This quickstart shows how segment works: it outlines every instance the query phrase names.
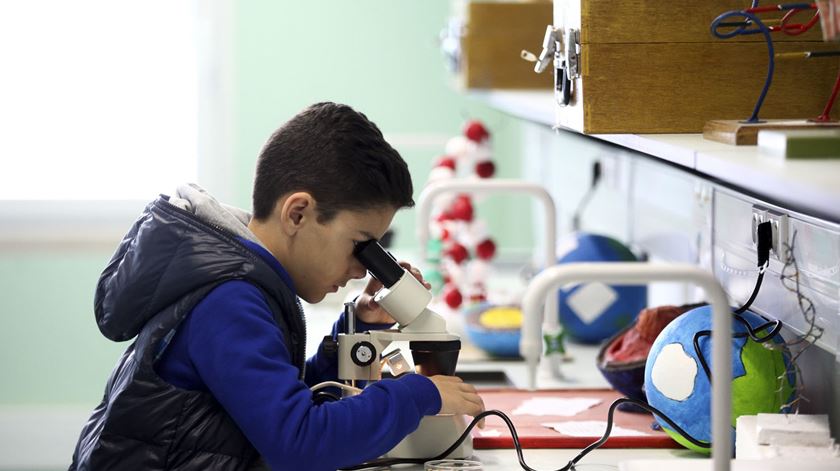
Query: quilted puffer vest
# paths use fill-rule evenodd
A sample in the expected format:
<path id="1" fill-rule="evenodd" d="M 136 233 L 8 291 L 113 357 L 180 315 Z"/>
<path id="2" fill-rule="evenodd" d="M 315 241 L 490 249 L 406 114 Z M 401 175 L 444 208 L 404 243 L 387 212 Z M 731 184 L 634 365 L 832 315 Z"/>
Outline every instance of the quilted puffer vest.
<path id="1" fill-rule="evenodd" d="M 205 392 L 179 389 L 163 381 L 156 373 L 154 365 L 184 318 L 203 297 L 222 281 L 243 279 L 252 283 L 263 292 L 295 364 L 303 378 L 305 355 L 305 326 L 300 306 L 295 295 L 272 268 L 225 230 L 202 221 L 189 212 L 172 205 L 163 196 L 149 205 L 124 239 L 100 278 L 95 299 L 95 311 L 99 328 L 106 337 L 119 342 L 137 337 L 121 357 L 106 384 L 104 396 L 84 427 L 75 450 L 70 470 L 245 470 L 258 468 L 261 462 L 258 453 L 213 396 Z"/>

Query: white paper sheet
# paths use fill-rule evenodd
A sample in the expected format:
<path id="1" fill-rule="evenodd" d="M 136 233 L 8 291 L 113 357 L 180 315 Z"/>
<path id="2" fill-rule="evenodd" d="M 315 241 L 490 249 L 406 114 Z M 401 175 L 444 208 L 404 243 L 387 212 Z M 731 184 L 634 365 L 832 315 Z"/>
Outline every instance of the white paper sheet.
<path id="1" fill-rule="evenodd" d="M 553 429 L 562 434 L 577 437 L 601 437 L 606 429 L 607 421 L 568 421 L 566 422 L 544 423 L 543 426 Z M 636 430 L 619 427 L 614 424 L 611 430 L 610 437 L 625 436 L 648 436 L 650 435 Z"/>
<path id="2" fill-rule="evenodd" d="M 601 403 L 602 399 L 592 398 L 565 398 L 537 397 L 523 401 L 517 408 L 512 411 L 513 415 L 554 416 L 559 416 L 570 417 Z"/>

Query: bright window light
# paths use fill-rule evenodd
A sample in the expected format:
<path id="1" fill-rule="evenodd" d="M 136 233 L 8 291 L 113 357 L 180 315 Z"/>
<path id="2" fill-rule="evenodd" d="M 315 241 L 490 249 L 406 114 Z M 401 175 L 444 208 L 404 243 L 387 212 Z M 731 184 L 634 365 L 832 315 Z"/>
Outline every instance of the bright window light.
<path id="1" fill-rule="evenodd" d="M 0 155 L 0 200 L 151 200 L 159 193 L 173 190 L 178 183 L 197 180 L 198 155 L 197 96 L 198 85 L 195 4 L 190 0 L 28 0 L 0 2 Z"/>

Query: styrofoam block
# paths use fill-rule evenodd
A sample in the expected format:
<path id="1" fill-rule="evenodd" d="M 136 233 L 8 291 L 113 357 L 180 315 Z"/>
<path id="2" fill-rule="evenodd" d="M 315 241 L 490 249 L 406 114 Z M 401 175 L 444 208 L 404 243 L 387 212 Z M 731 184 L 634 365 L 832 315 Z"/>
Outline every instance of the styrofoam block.
<path id="1" fill-rule="evenodd" d="M 744 459 L 749 460 L 775 459 L 784 458 L 789 459 L 820 460 L 840 457 L 840 450 L 831 438 L 819 445 L 779 444 L 759 444 L 757 437 L 757 424 L 760 418 L 756 416 L 740 416 L 736 421 L 736 457 L 740 460 Z M 775 414 L 759 414 L 763 415 L 777 415 Z M 770 418 L 771 422 L 775 419 Z"/>
<path id="2" fill-rule="evenodd" d="M 757 415 L 756 426 L 756 436 L 758 444 L 765 445 L 826 447 L 833 444 L 830 434 L 827 415 L 783 414 L 771 414 L 763 413 Z"/>
<path id="3" fill-rule="evenodd" d="M 786 446 L 758 445 L 763 458 L 783 458 L 809 460 L 819 460 L 840 457 L 840 453 L 838 453 L 838 445 L 832 444 L 825 446 Z"/>
<path id="4" fill-rule="evenodd" d="M 758 459 L 762 458 L 758 443 L 756 439 L 756 425 L 757 417 L 753 415 L 743 415 L 736 418 L 736 432 L 735 455 L 737 459 Z"/>
<path id="5" fill-rule="evenodd" d="M 836 471 L 840 468 L 840 459 L 801 460 L 789 459 L 763 460 L 745 460 L 737 459 L 731 461 L 730 470 L 735 471 Z M 683 471 L 713 471 L 712 459 L 693 459 L 681 458 L 683 459 L 643 460 L 635 460 L 619 461 L 618 466 L 619 471 L 678 470 Z"/>

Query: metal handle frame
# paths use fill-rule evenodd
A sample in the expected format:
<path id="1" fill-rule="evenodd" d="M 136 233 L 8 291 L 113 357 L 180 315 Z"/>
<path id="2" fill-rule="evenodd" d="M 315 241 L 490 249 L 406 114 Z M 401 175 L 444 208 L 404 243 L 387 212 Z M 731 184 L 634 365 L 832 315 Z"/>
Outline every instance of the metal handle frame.
<path id="1" fill-rule="evenodd" d="M 546 219 L 545 232 L 544 262 L 546 267 L 556 264 L 556 253 L 554 244 L 557 239 L 557 219 L 556 206 L 553 199 L 546 189 L 540 184 L 513 179 L 477 180 L 454 179 L 434 182 L 425 187 L 419 196 L 417 204 L 416 228 L 420 249 L 421 258 L 425 260 L 427 253 L 427 246 L 429 238 L 429 231 L 428 222 L 431 216 L 432 204 L 436 197 L 448 193 L 458 192 L 471 194 L 516 193 L 530 194 L 543 203 L 544 215 Z"/>
<path id="2" fill-rule="evenodd" d="M 712 462 L 714 471 L 729 471 L 732 453 L 731 434 L 731 381 L 732 377 L 731 362 L 732 347 L 731 343 L 732 327 L 731 310 L 724 291 L 712 274 L 693 265 L 627 262 L 609 263 L 572 263 L 548 267 L 530 281 L 523 298 L 523 324 L 520 345 L 520 353 L 527 362 L 529 377 L 529 385 L 532 390 L 536 388 L 536 371 L 542 352 L 541 332 L 542 308 L 546 301 L 557 298 L 557 289 L 563 285 L 575 282 L 601 282 L 611 284 L 629 285 L 655 281 L 666 282 L 683 281 L 692 282 L 704 289 L 712 308 L 712 372 L 713 376 L 711 405 L 712 417 Z M 557 316 L 556 312 L 548 315 Z"/>
<path id="3" fill-rule="evenodd" d="M 429 235 L 429 227 L 428 222 L 431 216 L 432 204 L 436 197 L 447 193 L 458 192 L 471 194 L 520 193 L 531 195 L 542 202 L 545 220 L 544 241 L 544 268 L 556 265 L 556 252 L 555 245 L 557 238 L 557 210 L 554 200 L 544 186 L 536 183 L 513 179 L 475 180 L 459 179 L 451 179 L 432 183 L 426 186 L 419 196 L 417 204 L 416 228 L 420 249 L 421 260 L 426 260 Z M 552 312 L 556 315 L 544 315 L 543 331 L 557 335 L 561 330 L 557 308 L 557 298 L 545 302 L 545 309 L 546 313 Z M 561 354 L 549 355 L 551 373 L 556 377 L 560 377 L 560 370 Z"/>

